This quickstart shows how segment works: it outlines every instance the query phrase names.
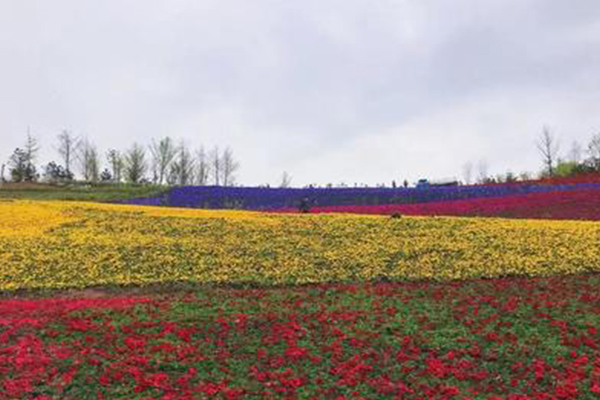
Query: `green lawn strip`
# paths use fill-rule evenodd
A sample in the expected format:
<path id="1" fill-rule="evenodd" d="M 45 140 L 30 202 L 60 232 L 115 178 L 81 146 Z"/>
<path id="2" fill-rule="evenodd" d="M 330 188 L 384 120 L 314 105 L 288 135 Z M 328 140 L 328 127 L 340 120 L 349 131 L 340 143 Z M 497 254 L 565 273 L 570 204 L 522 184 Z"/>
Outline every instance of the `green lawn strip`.
<path id="1" fill-rule="evenodd" d="M 152 185 L 100 184 L 86 185 L 80 183 L 64 186 L 49 185 L 43 184 L 25 186 L 21 185 L 7 184 L 0 187 L 0 199 L 9 200 L 40 200 L 44 201 L 48 200 L 73 201 L 108 202 L 119 201 L 142 197 L 153 197 L 165 193 L 170 188 Z"/>

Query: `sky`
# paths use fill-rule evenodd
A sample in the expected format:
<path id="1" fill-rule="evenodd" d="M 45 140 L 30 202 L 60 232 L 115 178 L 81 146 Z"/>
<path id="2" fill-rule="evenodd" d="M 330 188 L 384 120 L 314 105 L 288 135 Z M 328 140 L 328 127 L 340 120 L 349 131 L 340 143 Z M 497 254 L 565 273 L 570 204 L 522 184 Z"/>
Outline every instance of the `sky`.
<path id="1" fill-rule="evenodd" d="M 241 165 L 238 182 L 245 185 L 278 184 L 284 170 L 291 174 L 293 185 L 340 183 L 388 184 L 392 181 L 461 177 L 464 164 L 486 162 L 490 173 L 538 171 L 542 165 L 534 143 L 545 124 L 553 130 L 565 155 L 575 140 L 585 143 L 600 130 L 600 0 L 177 0 L 0 0 L 0 162 L 5 162 L 14 149 L 23 143 L 28 127 L 41 144 L 40 165 L 56 159 L 56 137 L 64 128 L 89 139 L 103 152 L 111 148 L 127 149 L 135 142 L 145 144 L 167 135 L 193 147 L 230 146 Z"/>

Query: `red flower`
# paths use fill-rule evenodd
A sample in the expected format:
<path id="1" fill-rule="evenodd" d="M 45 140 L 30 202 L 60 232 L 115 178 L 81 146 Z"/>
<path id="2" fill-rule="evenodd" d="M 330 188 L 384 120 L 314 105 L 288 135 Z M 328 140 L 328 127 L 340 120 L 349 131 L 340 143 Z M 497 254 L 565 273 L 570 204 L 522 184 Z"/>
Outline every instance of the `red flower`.
<path id="1" fill-rule="evenodd" d="M 429 359 L 426 361 L 427 369 L 428 373 L 437 377 L 442 378 L 446 376 L 447 372 L 448 372 L 446 367 L 442 361 L 436 358 L 431 358 L 433 359 Z"/>
<path id="2" fill-rule="evenodd" d="M 147 384 L 154 387 L 159 388 L 163 388 L 169 380 L 169 376 L 167 374 L 163 373 L 158 373 L 150 375 L 147 379 Z"/>
<path id="3" fill-rule="evenodd" d="M 298 347 L 290 347 L 285 350 L 285 356 L 294 360 L 306 357 L 309 353 L 307 349 Z"/>
<path id="4" fill-rule="evenodd" d="M 448 396 L 460 395 L 460 390 L 456 387 L 454 386 L 451 386 L 444 388 L 443 393 Z"/>

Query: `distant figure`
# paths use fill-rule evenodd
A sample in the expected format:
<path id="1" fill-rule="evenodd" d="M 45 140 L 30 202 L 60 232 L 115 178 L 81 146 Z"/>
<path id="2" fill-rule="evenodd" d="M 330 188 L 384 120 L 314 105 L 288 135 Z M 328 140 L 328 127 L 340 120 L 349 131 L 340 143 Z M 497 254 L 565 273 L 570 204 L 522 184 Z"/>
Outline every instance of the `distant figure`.
<path id="1" fill-rule="evenodd" d="M 395 188 L 393 189 L 397 188 L 397 185 L 395 180 L 393 180 L 392 183 L 392 188 Z"/>
<path id="2" fill-rule="evenodd" d="M 409 183 L 407 183 L 409 182 L 405 179 L 403 183 L 404 188 L 408 188 Z"/>
<path id="3" fill-rule="evenodd" d="M 309 213 L 310 209 L 310 206 L 309 199 L 305 197 L 300 201 L 299 210 L 302 213 Z"/>

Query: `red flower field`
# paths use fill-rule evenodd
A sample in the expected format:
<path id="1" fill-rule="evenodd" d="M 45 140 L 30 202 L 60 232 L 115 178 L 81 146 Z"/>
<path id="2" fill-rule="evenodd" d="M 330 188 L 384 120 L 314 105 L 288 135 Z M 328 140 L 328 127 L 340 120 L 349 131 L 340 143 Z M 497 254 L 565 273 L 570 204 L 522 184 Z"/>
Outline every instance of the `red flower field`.
<path id="1" fill-rule="evenodd" d="M 310 209 L 310 213 L 330 213 L 337 212 L 367 214 L 378 214 L 389 215 L 398 213 L 405 215 L 432 215 L 465 216 L 501 217 L 512 218 L 594 220 L 600 220 L 600 189 L 587 189 L 585 190 L 541 193 L 489 198 L 479 198 L 463 200 L 414 204 L 367 206 L 351 206 L 315 207 Z M 283 212 L 298 212 L 291 209 Z"/>
<path id="2" fill-rule="evenodd" d="M 79 300 L 75 299 L 31 300 L 0 300 L 0 398 L 67 399 L 100 398 L 174 399 L 311 398 L 349 399 L 591 399 L 600 394 L 600 275 L 581 275 L 540 279 L 503 279 L 445 283 L 390 283 L 351 285 L 328 285 L 256 289 L 189 287 L 166 293 L 147 288 L 147 298 Z"/>

